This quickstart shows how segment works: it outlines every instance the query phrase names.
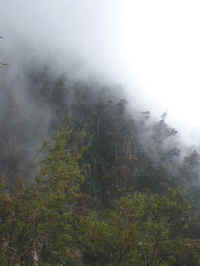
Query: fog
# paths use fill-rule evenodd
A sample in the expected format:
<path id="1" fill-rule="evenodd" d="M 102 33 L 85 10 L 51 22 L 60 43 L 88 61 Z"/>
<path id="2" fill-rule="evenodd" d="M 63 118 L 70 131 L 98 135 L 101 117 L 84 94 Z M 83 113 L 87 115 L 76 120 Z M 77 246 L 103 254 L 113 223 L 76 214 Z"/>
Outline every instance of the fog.
<path id="1" fill-rule="evenodd" d="M 150 1 L 144 0 L 140 1 L 118 0 L 62 0 L 58 1 L 42 0 L 29 1 L 21 0 L 8 0 L 1 3 L 0 14 L 0 35 L 4 37 L 0 42 L 0 52 L 1 62 L 8 63 L 7 67 L 1 69 L 1 76 L 8 72 L 12 81 L 18 76 L 16 97 L 31 111 L 30 98 L 28 102 L 23 100 L 27 98 L 26 91 L 26 77 L 23 76 L 26 66 L 37 63 L 50 65 L 57 74 L 70 71 L 75 78 L 87 78 L 92 75 L 102 79 L 109 80 L 124 84 L 127 91 L 127 97 L 130 104 L 137 105 L 143 110 L 150 110 L 155 116 L 159 117 L 161 113 L 168 111 L 167 121 L 180 132 L 183 140 L 188 144 L 198 144 L 200 127 L 198 123 L 199 108 L 198 104 L 200 83 L 198 76 L 200 56 L 199 49 L 200 45 L 198 27 L 200 25 L 198 1 L 182 1 L 178 0 L 165 2 L 156 0 Z M 6 101 L 2 101 L 1 110 L 3 105 Z"/>
<path id="2" fill-rule="evenodd" d="M 1 44 L 1 50 L 4 54 L 3 59 L 6 60 L 9 52 L 10 58 L 9 62 L 10 64 L 17 59 L 18 61 L 29 60 L 34 57 L 41 61 L 49 60 L 50 63 L 57 64 L 56 67 L 61 67 L 63 72 L 74 60 L 81 60 L 86 68 L 91 71 L 103 72 L 108 74 L 113 73 L 119 68 L 119 63 L 117 54 L 119 51 L 118 46 L 119 42 L 118 38 L 119 22 L 119 1 L 94 1 L 90 0 L 82 1 L 78 0 L 72 1 L 67 0 L 55 1 L 28 1 L 21 0 L 11 1 L 11 0 L 1 5 L 0 15 L 1 33 L 6 39 Z"/>
<path id="3" fill-rule="evenodd" d="M 122 48 L 127 65 L 127 69 L 135 74 L 135 81 L 140 90 L 145 103 L 156 112 L 160 110 L 168 112 L 168 121 L 179 130 L 185 142 L 190 143 L 198 143 L 200 133 L 199 114 L 200 110 L 199 105 L 199 95 L 200 81 L 199 77 L 200 67 L 200 54 L 199 50 L 200 44 L 200 32 L 199 34 L 200 19 L 199 15 L 200 9 L 199 1 L 195 0 L 188 1 L 174 0 L 164 1 L 156 0 L 150 1 L 146 0 L 136 1 L 130 1 L 126 0 L 121 2 L 121 33 L 123 38 L 121 40 Z"/>

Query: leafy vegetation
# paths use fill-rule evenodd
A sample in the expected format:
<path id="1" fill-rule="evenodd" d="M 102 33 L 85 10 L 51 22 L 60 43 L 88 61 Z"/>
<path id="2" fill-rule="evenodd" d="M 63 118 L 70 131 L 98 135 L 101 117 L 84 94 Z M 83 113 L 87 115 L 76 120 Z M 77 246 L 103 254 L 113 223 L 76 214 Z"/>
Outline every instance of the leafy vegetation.
<path id="1" fill-rule="evenodd" d="M 95 83 L 74 83 L 66 88 L 67 83 L 61 78 L 54 80 L 49 76 L 48 69 L 41 73 L 31 74 L 30 78 L 35 86 L 29 93 L 37 100 L 38 105 L 52 110 L 53 115 L 48 130 L 51 136 L 44 144 L 41 154 L 37 157 L 37 168 L 27 165 L 25 173 L 35 174 L 35 179 L 18 178 L 21 173 L 17 159 L 26 160 L 27 149 L 18 150 L 22 135 L 16 133 L 19 143 L 15 142 L 6 159 L 7 164 L 0 167 L 2 174 L 0 190 L 0 265 L 5 266 L 13 265 L 40 266 L 56 265 L 83 266 L 200 266 L 199 195 L 198 179 L 199 159 L 198 151 L 192 150 L 184 155 L 181 161 L 180 147 L 176 139 L 177 132 L 168 126 L 164 114 L 158 122 L 151 122 L 149 111 L 134 116 L 127 113 L 127 102 L 120 97 L 114 97 L 111 89 Z M 5 112 L 4 129 L 0 134 L 1 143 L 3 143 L 0 158 L 4 158 L 6 153 L 5 135 L 12 145 L 13 131 L 17 133 L 18 121 L 11 119 L 16 115 L 12 108 L 15 104 L 10 94 L 10 112 Z M 67 116 L 71 118 L 63 122 Z M 17 152 L 12 154 L 13 149 Z"/>

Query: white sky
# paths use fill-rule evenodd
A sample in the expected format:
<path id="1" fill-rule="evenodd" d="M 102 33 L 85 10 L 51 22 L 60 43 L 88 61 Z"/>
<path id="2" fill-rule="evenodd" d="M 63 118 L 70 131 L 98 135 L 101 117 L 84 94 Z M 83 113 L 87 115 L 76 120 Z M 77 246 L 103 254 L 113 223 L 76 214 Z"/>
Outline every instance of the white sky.
<path id="1" fill-rule="evenodd" d="M 132 76 L 138 87 L 145 95 L 147 102 L 153 103 L 154 107 L 164 111 L 168 110 L 169 119 L 174 125 L 183 126 L 186 137 L 198 138 L 200 140 L 200 113 L 200 1 L 194 0 L 121 0 L 121 19 L 120 24 L 121 36 L 122 56 L 129 71 L 129 75 Z"/>
<path id="2" fill-rule="evenodd" d="M 1 59 L 7 62 L 6 53 L 12 58 L 10 65 L 14 65 L 14 58 L 29 59 L 33 54 L 28 54 L 22 44 L 28 43 L 41 59 L 45 57 L 59 59 L 63 64 L 65 70 L 65 62 L 69 62 L 69 57 L 82 56 L 90 69 L 104 72 L 112 75 L 117 82 L 124 79 L 127 83 L 129 88 L 129 103 L 132 96 L 144 104 L 144 110 L 149 109 L 159 114 L 168 110 L 168 121 L 175 127 L 191 142 L 200 142 L 200 6 L 200 1 L 196 0 L 64 0 L 52 0 L 6 0 L 0 7 L 0 34 L 6 38 L 1 41 L 0 51 Z M 22 40 L 18 44 L 16 40 L 20 35 Z M 17 63 L 21 59 L 16 59 Z"/>

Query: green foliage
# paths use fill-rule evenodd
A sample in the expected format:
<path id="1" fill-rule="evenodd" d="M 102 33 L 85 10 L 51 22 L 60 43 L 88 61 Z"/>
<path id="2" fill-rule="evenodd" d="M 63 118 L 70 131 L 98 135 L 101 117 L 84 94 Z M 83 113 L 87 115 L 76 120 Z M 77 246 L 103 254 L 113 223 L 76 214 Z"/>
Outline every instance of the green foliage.
<path id="1" fill-rule="evenodd" d="M 199 255 L 199 242 L 188 237 L 190 225 L 193 220 L 192 208 L 190 204 L 177 190 L 171 189 L 162 195 L 150 192 L 146 193 L 138 192 L 126 193 L 113 201 L 112 207 L 103 209 L 96 205 L 91 208 L 89 201 L 85 192 L 85 180 L 83 175 L 86 149 L 85 133 L 72 127 L 68 120 L 50 141 L 45 142 L 43 149 L 43 158 L 40 171 L 35 182 L 27 187 L 19 182 L 12 194 L 8 191 L 2 179 L 0 190 L 0 234 L 1 242 L 0 247 L 1 265 L 28 265 L 32 266 L 63 265 L 74 266 L 78 265 L 85 266 L 128 266 L 132 265 L 145 266 L 176 266 L 182 265 L 190 259 L 194 266 L 198 265 Z M 184 253 L 184 262 L 182 259 Z"/>
<path id="2" fill-rule="evenodd" d="M 135 193 L 133 197 L 129 196 L 121 198 L 114 210 L 107 211 L 103 215 L 99 213 L 89 215 L 80 218 L 78 237 L 79 248 L 82 252 L 84 261 L 87 265 L 94 265 L 98 266 L 103 265 L 116 266 L 137 265 L 146 266 L 173 265 L 176 261 L 179 250 L 184 249 L 190 241 L 184 237 L 184 233 L 188 228 L 189 222 L 191 215 L 191 205 L 182 197 L 180 193 L 174 190 L 169 190 L 168 194 L 163 196 L 156 194 Z M 194 246 L 190 245 L 190 250 Z"/>
<path id="3" fill-rule="evenodd" d="M 50 127 L 55 129 L 66 114 L 70 109 L 71 117 L 53 136 L 50 140 L 44 143 L 42 153 L 42 160 L 34 182 L 26 186 L 19 182 L 12 190 L 6 186 L 7 182 L 0 182 L 0 265 L 61 266 L 133 266 L 195 266 L 199 265 L 200 244 L 198 235 L 199 229 L 199 219 L 197 212 L 193 216 L 193 208 L 185 195 L 178 192 L 176 182 L 180 179 L 188 179 L 181 188 L 185 193 L 187 184 L 196 180 L 196 170 L 199 166 L 198 154 L 193 153 L 185 157 L 183 164 L 176 168 L 177 177 L 171 174 L 168 167 L 170 162 L 180 153 L 176 146 L 165 149 L 166 140 L 175 136 L 177 132 L 166 124 L 164 115 L 161 120 L 153 125 L 147 147 L 141 144 L 141 140 L 146 134 L 141 129 L 147 131 L 147 123 L 142 126 L 126 113 L 126 100 L 112 96 L 107 88 L 103 88 L 95 82 L 92 86 L 87 84 L 75 84 L 73 88 L 67 88 L 63 79 L 52 80 L 46 69 L 40 76 L 31 76 L 37 86 L 32 96 L 39 99 L 38 106 L 52 107 L 55 116 Z M 8 167 L 9 173 L 18 168 L 18 156 L 13 156 L 14 160 L 9 160 Z M 7 136 L 7 132 L 16 127 L 15 125 L 6 129 L 2 136 Z M 70 94 L 74 94 L 67 100 L 71 103 L 65 106 L 66 98 Z M 149 113 L 145 112 L 145 119 L 149 120 Z M 156 162 L 153 156 L 158 156 Z M 194 197 L 199 198 L 197 192 Z"/>
<path id="4" fill-rule="evenodd" d="M 1 236 L 3 240 L 2 256 L 8 256 L 8 265 L 17 263 L 18 259 L 24 265 L 34 265 L 34 255 L 42 264 L 51 260 L 51 265 L 60 265 L 63 261 L 64 266 L 67 260 L 72 261 L 71 249 L 73 248 L 72 233 L 71 227 L 73 223 L 75 211 L 79 196 L 80 186 L 83 180 L 79 166 L 79 161 L 81 157 L 80 150 L 77 151 L 78 142 L 81 138 L 81 133 L 73 132 L 66 124 L 61 129 L 46 146 L 47 153 L 43 161 L 41 171 L 36 183 L 26 189 L 23 185 L 18 186 L 16 192 L 10 197 L 3 195 L 5 200 L 1 202 L 1 210 L 0 214 L 1 218 L 0 228 Z"/>
<path id="5" fill-rule="evenodd" d="M 128 197 L 122 199 L 120 203 L 120 216 L 124 218 L 127 224 L 134 223 L 139 231 L 136 250 L 141 262 L 139 265 L 161 265 L 162 262 L 170 262 L 174 257 L 175 259 L 176 250 L 181 244 L 182 239 L 179 238 L 188 225 L 188 219 L 190 216 L 190 206 L 177 191 L 170 190 L 167 196 L 160 196 L 156 194 L 146 194 L 136 193 L 134 198 Z"/>

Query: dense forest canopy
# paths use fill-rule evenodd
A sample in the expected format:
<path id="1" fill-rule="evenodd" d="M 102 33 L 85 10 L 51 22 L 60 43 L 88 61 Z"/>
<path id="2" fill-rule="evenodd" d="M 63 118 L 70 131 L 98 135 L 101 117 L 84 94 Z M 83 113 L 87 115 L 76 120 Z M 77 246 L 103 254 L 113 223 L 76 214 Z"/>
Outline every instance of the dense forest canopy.
<path id="1" fill-rule="evenodd" d="M 8 71 L 0 74 L 0 99 L 1 103 L 0 126 L 0 141 L 1 145 L 0 156 L 1 187 L 0 192 L 0 265 L 38 265 L 132 266 L 200 266 L 200 241 L 199 214 L 200 192 L 199 180 L 200 156 L 197 147 L 185 148 L 178 139 L 178 132 L 167 124 L 165 113 L 156 121 L 148 110 L 139 111 L 131 109 L 121 86 L 91 79 L 85 80 L 74 80 L 69 74 L 55 75 L 51 67 L 28 67 L 21 77 L 13 77 Z"/>

